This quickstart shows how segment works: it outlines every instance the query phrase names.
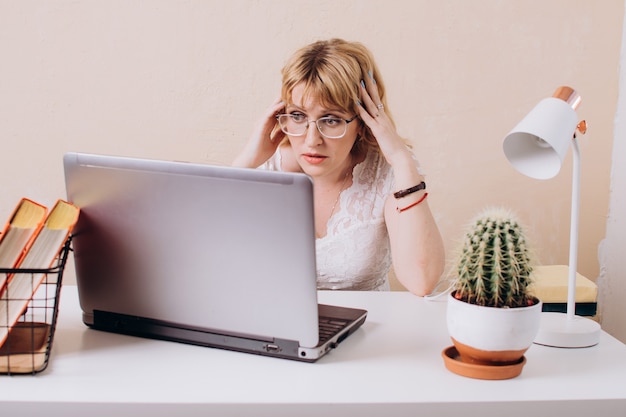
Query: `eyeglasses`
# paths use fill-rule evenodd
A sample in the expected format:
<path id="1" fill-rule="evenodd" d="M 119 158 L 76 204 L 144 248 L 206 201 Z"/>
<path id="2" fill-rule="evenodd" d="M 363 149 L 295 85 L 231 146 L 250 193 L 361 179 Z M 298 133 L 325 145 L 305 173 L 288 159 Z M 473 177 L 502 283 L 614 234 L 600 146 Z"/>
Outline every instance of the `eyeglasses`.
<path id="1" fill-rule="evenodd" d="M 276 116 L 281 129 L 284 133 L 290 136 L 301 136 L 305 135 L 310 123 L 315 123 L 320 134 L 326 138 L 331 139 L 339 139 L 346 135 L 347 129 L 347 125 L 357 118 L 357 114 L 348 120 L 332 116 L 327 116 L 314 120 L 310 120 L 304 115 L 300 113 L 291 113 L 287 114 L 280 114 Z"/>

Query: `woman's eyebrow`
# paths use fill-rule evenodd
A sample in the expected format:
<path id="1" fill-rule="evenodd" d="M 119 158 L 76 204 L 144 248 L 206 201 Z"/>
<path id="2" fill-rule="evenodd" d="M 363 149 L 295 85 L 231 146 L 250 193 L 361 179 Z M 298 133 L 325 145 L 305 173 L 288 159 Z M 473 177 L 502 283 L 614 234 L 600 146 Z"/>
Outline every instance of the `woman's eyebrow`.
<path id="1" fill-rule="evenodd" d="M 325 114 L 332 113 L 347 114 L 349 113 L 339 108 L 323 108 L 321 113 Z M 307 110 L 297 105 L 293 104 L 289 104 L 286 108 L 287 111 L 291 111 L 296 110 L 303 112 L 303 113 L 307 113 Z"/>

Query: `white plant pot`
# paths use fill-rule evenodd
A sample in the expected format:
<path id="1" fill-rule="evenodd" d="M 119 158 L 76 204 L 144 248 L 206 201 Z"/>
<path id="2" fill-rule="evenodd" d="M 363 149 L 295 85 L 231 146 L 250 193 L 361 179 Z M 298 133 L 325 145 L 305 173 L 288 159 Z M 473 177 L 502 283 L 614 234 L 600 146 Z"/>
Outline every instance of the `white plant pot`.
<path id="1" fill-rule="evenodd" d="M 461 358 L 465 362 L 485 364 L 495 363 L 500 364 L 514 363 L 522 358 L 525 352 L 532 344 L 539 330 L 542 307 L 541 301 L 529 307 L 507 308 L 500 308 L 479 306 L 455 299 L 453 293 L 448 296 L 447 311 L 447 325 L 449 334 Z"/>

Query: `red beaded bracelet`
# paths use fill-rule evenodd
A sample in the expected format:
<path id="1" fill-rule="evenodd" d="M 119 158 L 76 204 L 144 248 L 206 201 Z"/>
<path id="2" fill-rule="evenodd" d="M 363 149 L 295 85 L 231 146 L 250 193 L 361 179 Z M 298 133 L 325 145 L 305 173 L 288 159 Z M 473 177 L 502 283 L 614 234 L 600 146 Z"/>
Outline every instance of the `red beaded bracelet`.
<path id="1" fill-rule="evenodd" d="M 424 193 L 424 195 L 417 201 L 403 208 L 397 207 L 397 211 L 400 213 L 405 211 L 418 205 L 424 201 L 428 195 L 428 193 Z"/>

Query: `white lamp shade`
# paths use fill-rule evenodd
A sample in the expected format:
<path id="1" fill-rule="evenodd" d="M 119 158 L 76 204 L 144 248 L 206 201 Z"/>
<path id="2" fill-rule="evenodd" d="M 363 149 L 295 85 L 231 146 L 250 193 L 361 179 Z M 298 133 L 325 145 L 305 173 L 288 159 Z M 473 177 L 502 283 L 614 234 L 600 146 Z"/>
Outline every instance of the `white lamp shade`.
<path id="1" fill-rule="evenodd" d="M 553 97 L 542 99 L 535 107 L 504 139 L 503 148 L 505 155 L 514 168 L 526 176 L 537 179 L 548 179 L 553 177 L 560 171 L 561 165 L 571 144 L 572 139 L 578 123 L 578 118 L 574 108 L 564 100 Z"/>

